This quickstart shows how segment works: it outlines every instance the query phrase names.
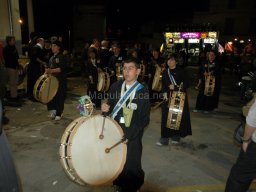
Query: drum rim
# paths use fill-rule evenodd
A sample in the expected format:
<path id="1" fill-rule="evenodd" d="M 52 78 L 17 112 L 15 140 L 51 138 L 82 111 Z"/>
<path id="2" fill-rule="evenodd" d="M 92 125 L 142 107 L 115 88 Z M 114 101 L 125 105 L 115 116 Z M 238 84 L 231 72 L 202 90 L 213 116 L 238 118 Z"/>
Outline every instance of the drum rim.
<path id="1" fill-rule="evenodd" d="M 186 97 L 186 93 L 182 91 L 179 93 L 177 92 L 179 91 L 173 91 L 172 95 L 170 102 L 169 109 L 168 113 L 166 127 L 171 128 L 169 129 L 174 129 L 172 128 L 167 123 L 168 123 L 168 119 L 170 115 L 172 117 L 172 112 L 173 110 L 171 109 L 172 105 L 172 101 L 176 99 L 177 94 L 180 94 L 179 97 L 180 97 L 180 101 L 179 108 L 181 111 L 182 112 L 179 112 L 176 119 L 178 120 L 178 118 L 181 120 L 177 121 L 176 122 L 176 126 L 177 126 L 179 127 L 175 127 L 174 131 L 175 130 L 179 130 L 180 128 L 181 121 L 184 109 L 185 101 Z M 174 102 L 173 107 L 175 104 Z M 170 112 L 171 114 L 169 114 Z M 172 119 L 171 117 L 170 119 Z M 178 122 L 178 125 L 177 124 Z"/>
<path id="2" fill-rule="evenodd" d="M 68 138 L 70 137 L 71 129 L 74 129 L 76 125 L 86 117 L 81 116 L 72 121 L 66 128 L 61 138 L 60 146 L 59 150 L 60 162 L 64 171 L 68 176 L 68 178 L 72 181 L 81 185 L 87 185 L 80 178 L 76 172 L 73 168 L 74 167 L 70 167 L 70 160 L 67 158 L 65 158 L 69 155 L 64 152 L 67 151 L 67 145 L 69 145 Z M 72 172 L 67 170 L 73 170 Z"/>
<path id="3" fill-rule="evenodd" d="M 207 77 L 206 75 L 205 82 L 204 95 L 207 96 L 212 96 L 214 94 L 215 88 L 215 76 L 211 75 L 208 75 Z M 208 84 L 210 83 L 210 79 L 212 79 L 213 85 L 211 86 Z M 209 91 L 210 86 L 211 87 L 212 88 L 210 93 Z M 207 83 L 208 85 L 206 85 Z"/>
<path id="4" fill-rule="evenodd" d="M 69 167 L 73 172 L 72 176 L 76 175 L 76 179 L 74 180 L 72 180 L 70 177 L 71 180 L 76 182 L 76 183 L 81 184 L 77 181 L 79 181 L 83 183 L 83 185 L 92 186 L 102 186 L 110 184 L 113 180 L 117 178 L 118 176 L 122 171 L 124 167 L 126 161 L 127 149 L 127 145 L 125 144 L 124 143 L 122 148 L 123 150 L 123 157 L 121 163 L 120 161 L 120 166 L 116 173 L 111 177 L 113 178 L 109 178 L 107 182 L 100 184 L 90 184 L 83 180 L 76 171 L 71 158 L 71 160 L 67 159 L 66 160 L 70 166 Z M 71 122 L 65 130 L 64 134 L 65 133 L 68 132 L 69 134 L 69 140 L 73 141 L 72 140 L 75 135 L 76 135 L 77 129 L 81 125 L 86 121 L 97 116 L 99 116 L 103 117 L 102 115 L 98 114 L 89 116 L 86 117 L 78 118 Z M 107 116 L 106 118 L 111 121 L 115 124 L 117 129 L 120 134 L 121 135 L 125 134 L 124 133 L 120 125 L 113 119 Z M 77 121 L 77 123 L 74 128 L 72 132 L 68 131 L 73 127 L 68 127 L 75 121 Z M 68 148 L 69 145 L 67 145 L 67 150 L 66 148 L 67 153 L 66 156 L 71 156 L 71 148 Z M 69 171 L 64 169 L 64 166 L 63 168 L 67 174 L 68 176 L 70 173 Z"/>
<path id="5" fill-rule="evenodd" d="M 98 73 L 98 77 L 97 90 L 100 91 L 107 91 L 109 89 L 110 83 L 110 77 L 108 73 L 103 71 L 101 71 Z M 103 85 L 99 86 L 100 79 L 101 77 L 103 82 L 102 84 Z"/>
<path id="6" fill-rule="evenodd" d="M 162 87 L 161 80 L 162 80 L 161 75 L 161 68 L 160 66 L 156 66 L 156 69 L 152 84 L 152 90 L 159 91 L 160 91 Z"/>

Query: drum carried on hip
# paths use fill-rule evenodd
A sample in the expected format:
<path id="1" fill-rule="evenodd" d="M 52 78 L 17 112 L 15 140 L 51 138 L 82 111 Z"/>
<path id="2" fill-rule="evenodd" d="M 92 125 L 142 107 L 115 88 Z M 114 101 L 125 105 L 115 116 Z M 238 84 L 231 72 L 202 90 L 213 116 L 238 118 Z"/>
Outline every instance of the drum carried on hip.
<path id="1" fill-rule="evenodd" d="M 208 96 L 212 96 L 214 92 L 215 84 L 215 77 L 212 75 L 206 75 L 205 78 L 205 84 L 204 95 Z"/>
<path id="2" fill-rule="evenodd" d="M 61 164 L 68 177 L 74 182 L 81 185 L 98 186 L 110 184 L 116 179 L 123 169 L 126 159 L 127 145 L 123 143 L 123 133 L 122 129 L 116 121 L 111 118 L 100 115 L 93 115 L 88 117 L 79 117 L 69 124 L 64 133 L 61 139 L 61 143 L 59 152 Z"/>
<path id="3" fill-rule="evenodd" d="M 122 63 L 117 63 L 116 66 L 116 74 L 117 80 L 123 80 L 124 79 L 123 75 L 123 71 L 122 67 L 123 69 Z"/>
<path id="4" fill-rule="evenodd" d="M 162 87 L 162 74 L 163 68 L 158 65 L 156 65 L 156 69 L 154 77 L 152 84 L 152 90 L 160 92 L 158 91 L 161 91 Z"/>
<path id="5" fill-rule="evenodd" d="M 184 105 L 185 99 L 185 92 L 182 92 L 181 90 L 183 86 L 183 83 L 181 83 L 178 91 L 173 91 L 171 95 L 171 97 L 169 101 L 169 109 L 167 121 L 166 127 L 171 129 L 178 130 L 180 129 L 180 124 L 181 122 Z"/>
<path id="6" fill-rule="evenodd" d="M 59 82 L 57 78 L 51 75 L 45 74 L 43 74 L 43 75 L 39 77 L 34 86 L 33 94 L 35 99 L 36 99 L 42 103 L 46 104 L 52 100 L 56 94 L 59 86 Z"/>
<path id="7" fill-rule="evenodd" d="M 100 91 L 107 91 L 109 89 L 110 83 L 110 77 L 108 73 L 106 72 L 101 71 L 99 72 L 98 73 L 98 77 L 97 90 Z"/>
<path id="8" fill-rule="evenodd" d="M 143 61 L 140 65 L 141 73 L 140 71 L 139 79 L 142 83 L 143 82 L 146 74 L 146 65 Z"/>

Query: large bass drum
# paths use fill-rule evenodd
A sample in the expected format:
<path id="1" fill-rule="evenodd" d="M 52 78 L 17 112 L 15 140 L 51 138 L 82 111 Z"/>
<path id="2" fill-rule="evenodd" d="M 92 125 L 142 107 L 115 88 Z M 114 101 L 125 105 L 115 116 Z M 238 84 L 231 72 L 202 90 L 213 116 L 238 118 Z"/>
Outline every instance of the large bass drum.
<path id="1" fill-rule="evenodd" d="M 98 73 L 98 77 L 97 90 L 100 91 L 107 91 L 109 89 L 110 83 L 110 78 L 108 73 L 106 72 L 101 71 Z"/>
<path id="2" fill-rule="evenodd" d="M 181 84 L 178 91 L 174 91 L 172 92 L 171 97 L 169 101 L 169 109 L 167 121 L 166 127 L 171 129 L 178 130 L 180 129 L 180 124 L 181 122 L 184 105 L 185 99 L 185 92 L 183 92 L 181 91 L 182 87 L 183 84 L 181 82 Z"/>
<path id="3" fill-rule="evenodd" d="M 109 117 L 105 117 L 101 115 L 94 115 L 89 117 L 79 117 L 69 124 L 64 133 L 61 139 L 61 143 L 59 152 L 60 156 L 60 161 L 63 168 L 70 180 L 80 185 L 97 186 L 112 184 L 112 182 L 116 179 L 123 169 L 126 159 L 127 149 L 127 145 L 122 142 L 120 142 L 123 136 L 123 132 L 122 129 L 116 121 Z"/>
<path id="4" fill-rule="evenodd" d="M 59 86 L 59 82 L 57 78 L 51 75 L 45 74 L 41 76 L 40 76 L 36 82 L 34 86 L 33 94 L 35 99 L 45 104 L 49 102 L 53 99 L 57 92 Z"/>
<path id="5" fill-rule="evenodd" d="M 162 73 L 163 69 L 158 65 L 156 65 L 156 69 L 152 84 L 152 90 L 160 92 L 158 91 L 161 91 L 162 87 Z"/>

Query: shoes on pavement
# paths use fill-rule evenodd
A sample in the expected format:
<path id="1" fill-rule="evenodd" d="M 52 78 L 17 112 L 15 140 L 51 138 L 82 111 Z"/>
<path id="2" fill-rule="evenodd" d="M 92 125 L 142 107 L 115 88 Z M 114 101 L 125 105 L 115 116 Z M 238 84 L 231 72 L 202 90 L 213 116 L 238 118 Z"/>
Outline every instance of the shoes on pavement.
<path id="1" fill-rule="evenodd" d="M 179 144 L 179 141 L 172 140 L 171 143 L 174 144 Z"/>
<path id="2" fill-rule="evenodd" d="M 169 145 L 169 139 L 167 138 L 160 138 L 159 141 L 156 142 L 156 145 L 159 146 L 165 146 Z"/>
<path id="3" fill-rule="evenodd" d="M 195 109 L 191 110 L 195 113 L 202 112 L 202 110 Z"/>
<path id="4" fill-rule="evenodd" d="M 50 112 L 49 116 L 51 119 L 55 119 L 56 115 L 56 110 L 51 110 L 48 112 Z"/>
<path id="5" fill-rule="evenodd" d="M 61 120 L 61 116 L 56 116 L 54 120 L 57 121 Z"/>
<path id="6" fill-rule="evenodd" d="M 179 135 L 175 135 L 171 137 L 171 143 L 174 144 L 179 144 L 181 139 Z"/>

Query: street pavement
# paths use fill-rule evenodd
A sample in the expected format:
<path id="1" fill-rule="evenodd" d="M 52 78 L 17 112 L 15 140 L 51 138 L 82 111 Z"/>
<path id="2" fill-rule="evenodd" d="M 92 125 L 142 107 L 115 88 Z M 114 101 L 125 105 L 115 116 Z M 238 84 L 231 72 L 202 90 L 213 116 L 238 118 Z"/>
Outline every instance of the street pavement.
<path id="1" fill-rule="evenodd" d="M 161 147 L 155 145 L 160 136 L 161 108 L 151 110 L 151 117 L 149 126 L 145 130 L 143 141 L 143 150 L 142 165 L 145 172 L 145 183 L 140 191 L 144 192 L 223 192 L 228 175 L 231 167 L 237 158 L 240 148 L 233 140 L 233 133 L 240 121 L 242 104 L 239 98 L 239 89 L 235 86 L 236 78 L 228 73 L 223 74 L 223 83 L 219 106 L 218 110 L 208 114 L 192 112 L 196 102 L 197 90 L 195 89 L 196 81 L 196 67 L 187 67 L 186 69 L 190 79 L 191 85 L 188 92 L 192 129 L 192 135 L 182 139 L 180 144 Z M 61 138 L 68 125 L 80 115 L 76 108 L 78 104 L 79 97 L 86 94 L 86 87 L 84 81 L 81 77 L 68 77 L 68 95 L 65 105 L 65 109 L 63 117 L 60 121 L 51 120 L 44 104 L 24 99 L 24 103 L 21 108 L 7 106 L 7 115 L 10 119 L 10 123 L 4 127 L 7 134 L 24 192 L 108 192 L 113 191 L 111 186 L 92 187 L 79 185 L 70 180 L 60 163 L 59 151 Z M 95 110 L 94 114 L 100 113 L 100 110 Z M 252 184 L 251 188 L 255 188 Z"/>

